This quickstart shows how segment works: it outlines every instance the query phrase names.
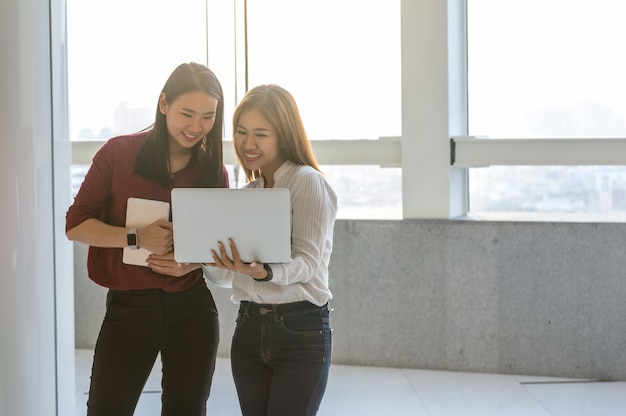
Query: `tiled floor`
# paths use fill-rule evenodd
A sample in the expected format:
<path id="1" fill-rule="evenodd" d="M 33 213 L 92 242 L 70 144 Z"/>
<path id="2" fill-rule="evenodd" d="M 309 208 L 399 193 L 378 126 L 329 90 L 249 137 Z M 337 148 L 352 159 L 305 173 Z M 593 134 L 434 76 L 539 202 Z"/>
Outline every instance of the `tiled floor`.
<path id="1" fill-rule="evenodd" d="M 547 416 L 626 416 L 626 382 L 599 382 L 539 377 L 483 374 L 332 365 L 328 387 L 318 415 L 323 416 Z M 240 415 L 228 359 L 218 359 L 207 415 L 226 416 Z M 134 416 L 160 416 L 160 366 L 157 365 L 149 379 Z M 77 400 L 77 416 L 85 415 L 86 392 L 88 388 L 92 354 L 92 350 L 76 350 Z"/>

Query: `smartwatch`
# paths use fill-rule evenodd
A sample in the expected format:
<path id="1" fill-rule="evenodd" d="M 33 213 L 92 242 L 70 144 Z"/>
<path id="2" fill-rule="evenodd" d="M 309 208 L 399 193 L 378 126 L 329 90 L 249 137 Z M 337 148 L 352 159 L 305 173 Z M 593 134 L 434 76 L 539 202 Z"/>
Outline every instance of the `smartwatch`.
<path id="1" fill-rule="evenodd" d="M 255 279 L 255 281 L 260 282 L 264 282 L 271 281 L 273 277 L 273 273 L 271 268 L 268 263 L 264 263 L 263 266 L 266 271 L 267 271 L 267 275 L 265 278 L 261 279 Z"/>
<path id="2" fill-rule="evenodd" d="M 130 249 L 135 250 L 139 249 L 139 247 L 137 243 L 137 228 L 135 227 L 131 227 L 127 235 L 127 245 Z"/>

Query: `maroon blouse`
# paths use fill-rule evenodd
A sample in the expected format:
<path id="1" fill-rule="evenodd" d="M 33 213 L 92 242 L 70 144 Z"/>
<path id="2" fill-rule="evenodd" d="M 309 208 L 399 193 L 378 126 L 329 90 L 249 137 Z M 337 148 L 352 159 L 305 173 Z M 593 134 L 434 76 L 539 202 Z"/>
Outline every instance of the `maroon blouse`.
<path id="1" fill-rule="evenodd" d="M 171 203 L 171 189 L 178 187 L 192 187 L 199 171 L 197 166 L 187 167 L 175 174 L 172 187 L 164 187 L 155 182 L 147 180 L 134 173 L 135 158 L 150 132 L 143 132 L 137 134 L 115 137 L 107 141 L 96 154 L 73 203 L 66 212 L 66 232 L 88 219 L 95 218 L 113 226 L 125 226 L 126 208 L 128 198 L 133 197 L 164 201 Z M 202 278 L 202 270 L 198 269 L 182 277 L 172 277 L 156 273 L 147 267 L 122 264 L 123 248 L 106 248 L 89 246 L 87 265 L 89 277 L 95 282 L 107 288 L 118 290 L 131 290 L 157 288 L 170 292 L 182 291 L 192 286 L 198 279 Z M 228 176 L 224 166 L 224 182 L 221 187 L 228 187 Z"/>

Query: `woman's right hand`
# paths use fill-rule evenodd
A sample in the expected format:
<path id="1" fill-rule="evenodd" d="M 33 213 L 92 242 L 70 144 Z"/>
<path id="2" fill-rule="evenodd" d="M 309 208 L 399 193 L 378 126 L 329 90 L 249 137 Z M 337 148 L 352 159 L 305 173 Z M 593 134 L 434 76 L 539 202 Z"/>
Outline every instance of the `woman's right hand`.
<path id="1" fill-rule="evenodd" d="M 232 271 L 246 274 L 256 280 L 259 280 L 268 277 L 268 272 L 264 267 L 263 263 L 255 261 L 250 263 L 245 263 L 241 261 L 236 245 L 233 241 L 229 239 L 228 242 L 233 258 L 229 258 L 222 242 L 218 242 L 219 254 L 212 250 L 211 253 L 215 263 L 208 265 Z"/>
<path id="2" fill-rule="evenodd" d="M 158 220 L 145 227 L 139 228 L 137 230 L 137 238 L 138 246 L 158 255 L 162 255 L 173 251 L 173 227 L 172 222 L 162 220 Z"/>

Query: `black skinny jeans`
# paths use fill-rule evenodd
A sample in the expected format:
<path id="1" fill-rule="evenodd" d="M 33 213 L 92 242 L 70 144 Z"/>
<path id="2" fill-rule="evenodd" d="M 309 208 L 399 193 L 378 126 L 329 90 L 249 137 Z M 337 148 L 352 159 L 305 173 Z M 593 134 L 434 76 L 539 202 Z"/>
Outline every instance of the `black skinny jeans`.
<path id="1" fill-rule="evenodd" d="M 205 416 L 212 378 L 214 372 L 219 336 L 218 314 L 212 295 L 202 278 L 191 288 L 182 292 L 170 293 L 157 289 L 122 291 L 109 290 L 107 297 L 107 309 L 95 349 L 88 403 L 88 416 L 132 416 L 142 391 L 159 352 L 163 366 L 162 383 L 162 416 Z"/>

